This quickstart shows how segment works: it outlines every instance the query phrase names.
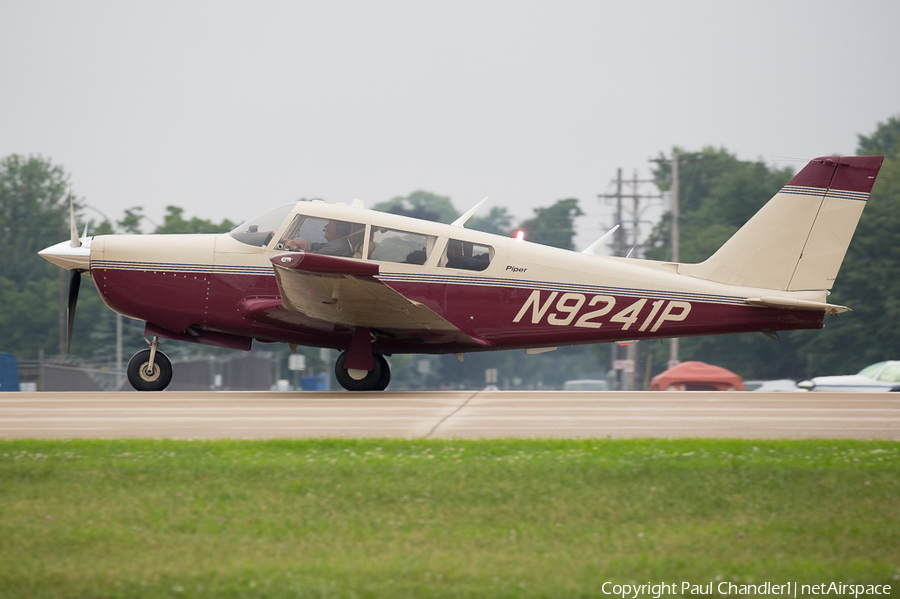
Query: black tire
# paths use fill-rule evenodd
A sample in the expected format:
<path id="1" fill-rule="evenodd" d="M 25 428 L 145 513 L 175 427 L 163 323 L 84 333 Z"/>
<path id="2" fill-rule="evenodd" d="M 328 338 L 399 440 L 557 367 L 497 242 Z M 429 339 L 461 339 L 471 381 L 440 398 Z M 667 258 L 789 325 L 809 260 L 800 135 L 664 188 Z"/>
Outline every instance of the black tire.
<path id="1" fill-rule="evenodd" d="M 384 381 L 384 371 L 387 364 L 386 360 L 380 355 L 374 355 L 374 360 L 373 369 L 360 379 L 353 378 L 344 365 L 347 358 L 347 351 L 340 354 L 335 364 L 335 375 L 339 383 L 345 390 L 352 391 L 364 391 L 383 390 L 388 385 L 390 378 L 389 369 L 388 367 L 387 382 Z M 378 386 L 383 383 L 383 387 Z"/>
<path id="2" fill-rule="evenodd" d="M 147 348 L 136 353 L 130 360 L 127 367 L 127 377 L 129 382 L 136 391 L 163 391 L 171 382 L 173 371 L 171 363 L 165 354 L 157 350 L 155 355 L 153 373 L 147 373 L 151 349 Z"/>
<path id="3" fill-rule="evenodd" d="M 390 367 L 386 359 L 381 354 L 376 354 L 374 357 L 376 361 L 381 361 L 382 373 L 375 390 L 382 391 L 386 389 L 390 383 L 391 379 L 391 372 Z"/>

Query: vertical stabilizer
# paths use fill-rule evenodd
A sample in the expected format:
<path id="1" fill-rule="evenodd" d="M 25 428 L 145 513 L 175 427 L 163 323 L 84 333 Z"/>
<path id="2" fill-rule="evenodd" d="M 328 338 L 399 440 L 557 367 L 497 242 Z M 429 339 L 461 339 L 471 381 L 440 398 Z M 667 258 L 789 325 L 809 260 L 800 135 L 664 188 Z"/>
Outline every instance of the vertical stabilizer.
<path id="1" fill-rule="evenodd" d="M 883 160 L 881 156 L 825 157 L 814 159 L 805 167 L 715 253 L 703 263 L 679 266 L 679 271 L 692 276 L 727 284 L 787 291 L 824 290 L 831 289 Z"/>

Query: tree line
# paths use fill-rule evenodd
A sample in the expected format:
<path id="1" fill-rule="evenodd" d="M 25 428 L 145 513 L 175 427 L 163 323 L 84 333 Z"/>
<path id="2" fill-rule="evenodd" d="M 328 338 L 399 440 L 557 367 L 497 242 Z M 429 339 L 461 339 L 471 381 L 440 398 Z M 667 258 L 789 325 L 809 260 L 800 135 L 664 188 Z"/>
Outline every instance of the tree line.
<path id="1" fill-rule="evenodd" d="M 872 134 L 859 136 L 858 154 L 884 154 L 886 158 L 829 300 L 850 307 L 855 311 L 826 319 L 824 331 L 787 331 L 777 340 L 758 334 L 690 338 L 681 342 L 680 359 L 694 359 L 722 365 L 747 378 L 804 378 L 817 375 L 853 372 L 875 361 L 900 357 L 892 325 L 900 315 L 900 229 L 892 224 L 900 218 L 900 117 L 879 124 Z M 5 263 L 0 278 L 0 349 L 26 359 L 60 354 L 63 347 L 67 273 L 37 256 L 38 250 L 68 238 L 69 202 L 74 200 L 81 228 L 88 217 L 87 201 L 73 196 L 65 169 L 42 157 L 12 155 L 0 160 L 0 244 Z M 708 147 L 697 151 L 675 148 L 680 158 L 680 262 L 699 262 L 707 258 L 788 181 L 802 164 L 772 167 L 761 161 L 741 161 L 726 150 Z M 461 365 L 454 357 L 394 356 L 394 385 L 410 387 L 478 387 L 484 383 L 484 368 L 497 368 L 510 386 L 557 386 L 567 378 L 601 378 L 610 366 L 607 346 L 571 347 L 540 356 L 525 356 L 518 352 L 471 354 Z M 575 198 L 567 198 L 534 210 L 534 216 L 518 223 L 505 207 L 493 207 L 484 215 L 471 217 L 466 227 L 506 236 L 522 230 L 529 241 L 574 250 L 575 219 L 583 214 Z M 72 353 L 83 359 L 104 362 L 113 361 L 116 316 L 104 306 L 86 276 L 76 319 Z M 373 209 L 448 223 L 460 216 L 449 197 L 425 191 L 417 191 L 376 204 Z M 162 224 L 153 224 L 151 233 L 220 233 L 234 228 L 235 222 L 187 217 L 183 208 L 167 205 Z M 90 234 L 142 233 L 149 221 L 140 207 L 130 207 L 115 221 L 105 217 L 91 227 Z M 670 259 L 671 213 L 665 213 L 645 242 L 645 258 L 661 260 Z M 668 345 L 656 342 L 638 344 L 642 369 L 652 363 L 651 375 L 662 371 L 668 358 Z M 126 319 L 125 359 L 143 347 L 143 324 Z M 671 165 L 660 160 L 654 174 L 661 191 L 671 188 Z M 171 343 L 166 351 L 189 353 L 217 351 L 200 345 Z M 307 358 L 312 368 L 331 369 L 312 349 Z"/>
<path id="2" fill-rule="evenodd" d="M 900 184 L 900 116 L 879 124 L 871 135 L 858 135 L 857 155 L 885 155 L 885 159 L 828 301 L 850 307 L 853 311 L 836 316 L 826 316 L 824 330 L 781 332 L 777 341 L 760 333 L 690 338 L 681 340 L 680 359 L 692 359 L 713 363 L 730 369 L 746 378 L 763 379 L 790 378 L 799 379 L 822 375 L 853 373 L 874 362 L 900 358 L 900 343 L 893 328 L 900 315 L 900 226 Z M 769 168 L 762 162 L 741 162 L 723 149 L 705 148 L 697 152 L 676 150 L 681 159 L 679 172 L 680 228 L 680 262 L 704 261 L 793 176 L 794 167 Z M 648 258 L 666 260 L 671 257 L 671 213 L 665 214 L 656 226 L 649 240 Z M 668 358 L 668 347 L 658 343 L 640 344 L 641 358 L 663 366 Z M 660 161 L 655 174 L 663 190 L 671 188 L 671 165 Z"/>

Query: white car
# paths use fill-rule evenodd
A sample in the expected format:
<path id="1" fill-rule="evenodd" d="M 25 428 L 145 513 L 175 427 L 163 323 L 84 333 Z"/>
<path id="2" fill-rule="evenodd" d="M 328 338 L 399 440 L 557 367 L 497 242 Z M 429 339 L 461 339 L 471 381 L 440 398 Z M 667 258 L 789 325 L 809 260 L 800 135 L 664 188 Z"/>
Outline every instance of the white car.
<path id="1" fill-rule="evenodd" d="M 791 379 L 780 379 L 776 380 L 756 380 L 744 381 L 745 390 L 759 392 L 805 392 L 809 389 L 799 387 L 795 381 Z"/>
<path id="2" fill-rule="evenodd" d="M 606 380 L 584 379 L 579 380 L 571 380 L 564 383 L 563 388 L 564 391 L 609 391 L 609 385 Z"/>
<path id="3" fill-rule="evenodd" d="M 798 383 L 799 387 L 818 392 L 855 392 L 859 393 L 900 391 L 900 361 L 884 361 L 870 365 L 854 375 L 816 377 L 810 380 Z"/>

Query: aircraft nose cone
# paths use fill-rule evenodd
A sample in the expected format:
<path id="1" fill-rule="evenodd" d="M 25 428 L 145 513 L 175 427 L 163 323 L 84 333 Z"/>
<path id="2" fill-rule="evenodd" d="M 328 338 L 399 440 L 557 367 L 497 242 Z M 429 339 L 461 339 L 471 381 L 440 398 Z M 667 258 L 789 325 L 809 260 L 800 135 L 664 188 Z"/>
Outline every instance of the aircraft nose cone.
<path id="1" fill-rule="evenodd" d="M 38 252 L 39 255 L 50 262 L 68 270 L 82 270 L 86 271 L 90 269 L 90 244 L 91 238 L 86 238 L 81 240 L 83 244 L 79 247 L 72 247 L 71 241 L 63 241 Z"/>

